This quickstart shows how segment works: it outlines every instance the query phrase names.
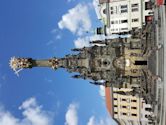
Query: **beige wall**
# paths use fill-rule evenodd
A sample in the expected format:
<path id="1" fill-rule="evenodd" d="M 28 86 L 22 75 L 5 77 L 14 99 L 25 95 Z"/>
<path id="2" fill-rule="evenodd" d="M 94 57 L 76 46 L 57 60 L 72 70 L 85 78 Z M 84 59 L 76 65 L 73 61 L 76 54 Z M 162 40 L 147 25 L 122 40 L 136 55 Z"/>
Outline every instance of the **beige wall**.
<path id="1" fill-rule="evenodd" d="M 140 119 L 140 99 L 136 97 L 127 95 L 122 95 L 114 93 L 113 96 L 114 102 L 113 100 L 114 108 L 114 118 L 119 119 L 130 120 L 139 121 Z M 114 92 L 119 91 L 130 91 L 130 89 L 122 89 L 124 88 L 120 89 L 114 88 L 113 90 Z"/>
<path id="2" fill-rule="evenodd" d="M 116 119 L 120 124 L 121 125 L 142 125 L 148 125 L 149 120 L 144 116 L 147 115 L 151 115 L 151 112 L 145 110 L 145 108 L 151 108 L 151 105 L 145 103 L 145 101 L 141 98 L 128 95 L 121 95 L 114 92 L 121 91 L 127 92 L 132 90 L 131 89 L 121 88 L 122 89 L 117 88 L 113 88 L 113 93 L 114 91 L 113 97 L 114 115 L 114 119 Z M 134 114 L 137 116 L 132 116 L 132 114 Z"/>

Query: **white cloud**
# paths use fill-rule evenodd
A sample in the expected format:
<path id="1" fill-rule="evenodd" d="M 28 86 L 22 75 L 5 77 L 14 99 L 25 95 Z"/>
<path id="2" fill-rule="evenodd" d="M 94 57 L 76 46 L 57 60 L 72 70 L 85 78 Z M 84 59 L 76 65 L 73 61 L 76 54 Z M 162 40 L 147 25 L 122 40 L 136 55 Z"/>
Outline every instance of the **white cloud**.
<path id="1" fill-rule="evenodd" d="M 90 118 L 88 122 L 87 125 L 95 125 L 95 117 L 93 116 L 91 117 Z"/>
<path id="2" fill-rule="evenodd" d="M 68 109 L 66 113 L 66 120 L 65 125 L 78 125 L 78 116 L 77 112 L 78 108 L 78 104 L 74 103 L 71 103 L 68 108 Z M 112 118 L 108 116 L 102 117 L 100 119 L 96 119 L 96 118 L 95 116 L 91 116 L 86 124 L 87 125 L 117 125 L 117 124 Z"/>
<path id="3" fill-rule="evenodd" d="M 94 35 L 90 36 L 90 38 L 91 41 L 100 40 L 104 40 L 106 38 L 105 35 Z"/>
<path id="4" fill-rule="evenodd" d="M 90 36 L 90 41 L 101 40 L 110 39 L 114 39 L 122 36 L 118 35 L 115 34 L 107 36 L 103 35 L 95 35 L 97 34 Z"/>
<path id="5" fill-rule="evenodd" d="M 66 117 L 65 115 L 66 119 L 65 125 L 78 125 L 78 117 L 77 113 L 78 105 L 74 103 L 73 103 L 71 104 L 70 104 L 66 113 Z"/>
<path id="6" fill-rule="evenodd" d="M 76 0 L 67 0 L 67 2 L 74 2 Z"/>
<path id="7" fill-rule="evenodd" d="M 117 125 L 117 124 L 113 119 L 108 117 L 102 118 L 98 120 L 96 120 L 95 116 L 91 116 L 89 119 L 88 123 L 86 124 L 89 125 Z"/>
<path id="8" fill-rule="evenodd" d="M 51 45 L 55 43 L 55 41 L 51 40 L 46 43 L 47 46 Z"/>
<path id="9" fill-rule="evenodd" d="M 1 111 L 3 110 L 1 108 L 0 117 L 0 125 L 19 125 L 18 122 L 19 124 L 19 119 L 17 119 L 14 117 L 8 112 Z"/>
<path id="10" fill-rule="evenodd" d="M 61 34 L 57 34 L 55 37 L 56 40 L 60 40 L 62 37 L 62 35 Z"/>
<path id="11" fill-rule="evenodd" d="M 50 32 L 54 35 L 54 40 L 58 40 L 62 38 L 62 34 L 60 30 L 56 29 L 54 29 Z"/>
<path id="12" fill-rule="evenodd" d="M 99 91 L 99 93 L 101 97 L 105 97 L 105 87 L 101 85 Z"/>
<path id="13" fill-rule="evenodd" d="M 42 110 L 42 106 L 39 106 L 37 103 L 35 98 L 31 98 L 29 99 L 24 102 L 23 103 L 19 108 L 21 110 L 23 110 L 23 114 L 22 112 L 23 117 L 22 119 L 18 118 L 17 118 L 10 113 L 11 112 L 5 111 L 2 107 L 1 105 L 0 112 L 0 125 L 52 125 L 52 116 L 51 114 L 47 112 Z"/>
<path id="14" fill-rule="evenodd" d="M 75 47 L 78 48 L 89 47 L 90 46 L 89 42 L 89 38 L 87 37 L 83 38 L 78 38 L 78 39 L 74 41 Z"/>
<path id="15" fill-rule="evenodd" d="M 46 43 L 47 46 L 51 46 L 55 45 L 57 41 L 61 40 L 63 35 L 62 34 L 60 30 L 55 28 L 56 29 L 54 29 L 50 32 L 52 35 L 52 39 Z"/>
<path id="16" fill-rule="evenodd" d="M 98 40 L 113 39 L 119 37 L 116 35 L 107 36 L 101 35 L 91 35 L 93 36 L 82 37 L 76 38 L 78 39 L 74 41 L 75 47 L 78 48 L 88 47 L 91 46 L 89 42 L 92 41 Z M 93 44 L 91 45 L 96 45 L 100 46 L 104 44 Z"/>
<path id="17" fill-rule="evenodd" d="M 98 19 L 101 19 L 101 16 L 99 12 L 100 10 L 98 4 L 99 6 L 99 0 L 93 0 L 93 3 L 92 3 L 96 13 Z"/>
<path id="18" fill-rule="evenodd" d="M 77 5 L 73 8 L 67 11 L 69 12 L 67 13 L 62 16 L 62 20 L 60 21 L 59 21 L 58 25 L 60 29 L 67 29 L 73 33 L 78 35 L 80 36 L 85 32 L 90 30 L 91 28 L 91 22 L 89 14 L 88 5 L 84 4 L 79 4 Z"/>

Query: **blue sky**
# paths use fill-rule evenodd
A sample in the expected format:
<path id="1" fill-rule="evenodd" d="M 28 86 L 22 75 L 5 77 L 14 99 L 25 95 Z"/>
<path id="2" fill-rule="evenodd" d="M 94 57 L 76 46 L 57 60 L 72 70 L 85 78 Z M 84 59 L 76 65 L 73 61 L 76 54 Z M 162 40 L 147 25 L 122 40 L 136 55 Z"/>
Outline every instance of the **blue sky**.
<path id="1" fill-rule="evenodd" d="M 48 68 L 36 68 L 29 70 L 22 70 L 18 78 L 9 67 L 9 61 L 12 56 L 23 57 L 30 57 L 38 59 L 43 58 L 62 57 L 66 54 L 71 53 L 70 49 L 76 47 L 88 46 L 87 40 L 88 41 L 91 34 L 87 34 L 86 31 L 93 31 L 94 28 L 101 25 L 96 16 L 92 1 L 88 0 L 43 0 L 0 0 L 0 78 L 0 125 L 108 125 L 114 125 L 106 110 L 105 103 L 99 92 L 99 87 L 89 84 L 88 81 L 73 79 L 71 78 L 72 74 L 68 73 L 62 69 L 55 71 Z"/>

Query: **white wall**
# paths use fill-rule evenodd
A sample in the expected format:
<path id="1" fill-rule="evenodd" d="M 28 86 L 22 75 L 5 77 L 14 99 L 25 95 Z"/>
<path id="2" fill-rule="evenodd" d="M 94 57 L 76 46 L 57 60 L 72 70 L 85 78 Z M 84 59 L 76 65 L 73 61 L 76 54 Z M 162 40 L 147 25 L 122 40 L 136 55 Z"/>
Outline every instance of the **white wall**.
<path id="1" fill-rule="evenodd" d="M 106 27 L 108 28 L 106 30 L 108 35 L 114 33 L 118 33 L 126 31 L 127 32 L 131 30 L 133 29 L 131 28 L 142 28 L 142 24 L 145 23 L 145 16 L 150 15 L 149 12 L 152 12 L 152 10 L 146 10 L 145 12 L 145 2 L 150 1 L 148 0 L 111 0 L 113 1 L 109 3 L 109 17 L 110 17 L 109 21 L 110 23 L 110 27 Z M 102 18 L 102 22 L 106 25 L 108 24 L 107 21 L 107 15 L 102 12 L 106 9 L 106 4 L 108 4 L 108 3 L 105 3 L 100 5 L 100 14 Z M 123 10 L 125 10 L 125 7 L 123 5 L 127 5 L 127 12 L 123 13 Z M 123 20 L 128 20 L 128 22 L 126 23 L 122 23 L 121 21 Z M 138 8 L 137 5 L 132 7 L 133 4 L 138 4 Z M 136 10 L 137 7 L 138 9 L 138 11 L 132 11 L 133 9 Z M 131 21 L 134 19 L 139 19 L 134 21 L 136 22 Z M 114 24 L 111 23 L 114 22 Z M 122 30 L 125 29 L 127 30 Z M 123 6 L 123 8 L 121 7 Z"/>

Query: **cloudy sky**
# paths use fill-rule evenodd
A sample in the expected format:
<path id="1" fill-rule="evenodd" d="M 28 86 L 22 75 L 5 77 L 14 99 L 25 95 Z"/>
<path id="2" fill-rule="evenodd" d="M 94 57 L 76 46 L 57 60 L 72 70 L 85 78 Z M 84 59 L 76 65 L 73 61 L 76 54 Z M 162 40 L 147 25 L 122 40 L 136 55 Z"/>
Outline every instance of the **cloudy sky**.
<path id="1" fill-rule="evenodd" d="M 98 36 L 92 36 L 94 28 L 101 25 L 95 12 L 94 6 L 96 6 L 95 1 L 89 0 L 15 0 L 0 0 L 0 79 L 0 125 L 115 125 L 115 124 L 106 111 L 105 102 L 101 96 L 102 92 L 100 91 L 99 87 L 89 84 L 89 82 L 84 80 L 71 79 L 72 74 L 66 72 L 65 70 L 61 69 L 54 71 L 48 68 L 36 68 L 29 70 L 22 70 L 18 78 L 9 67 L 9 61 L 12 56 L 23 57 L 30 57 L 38 59 L 43 58 L 62 57 L 66 54 L 71 53 L 70 49 L 77 47 L 89 46 L 87 41 L 93 38 L 97 38 Z"/>

